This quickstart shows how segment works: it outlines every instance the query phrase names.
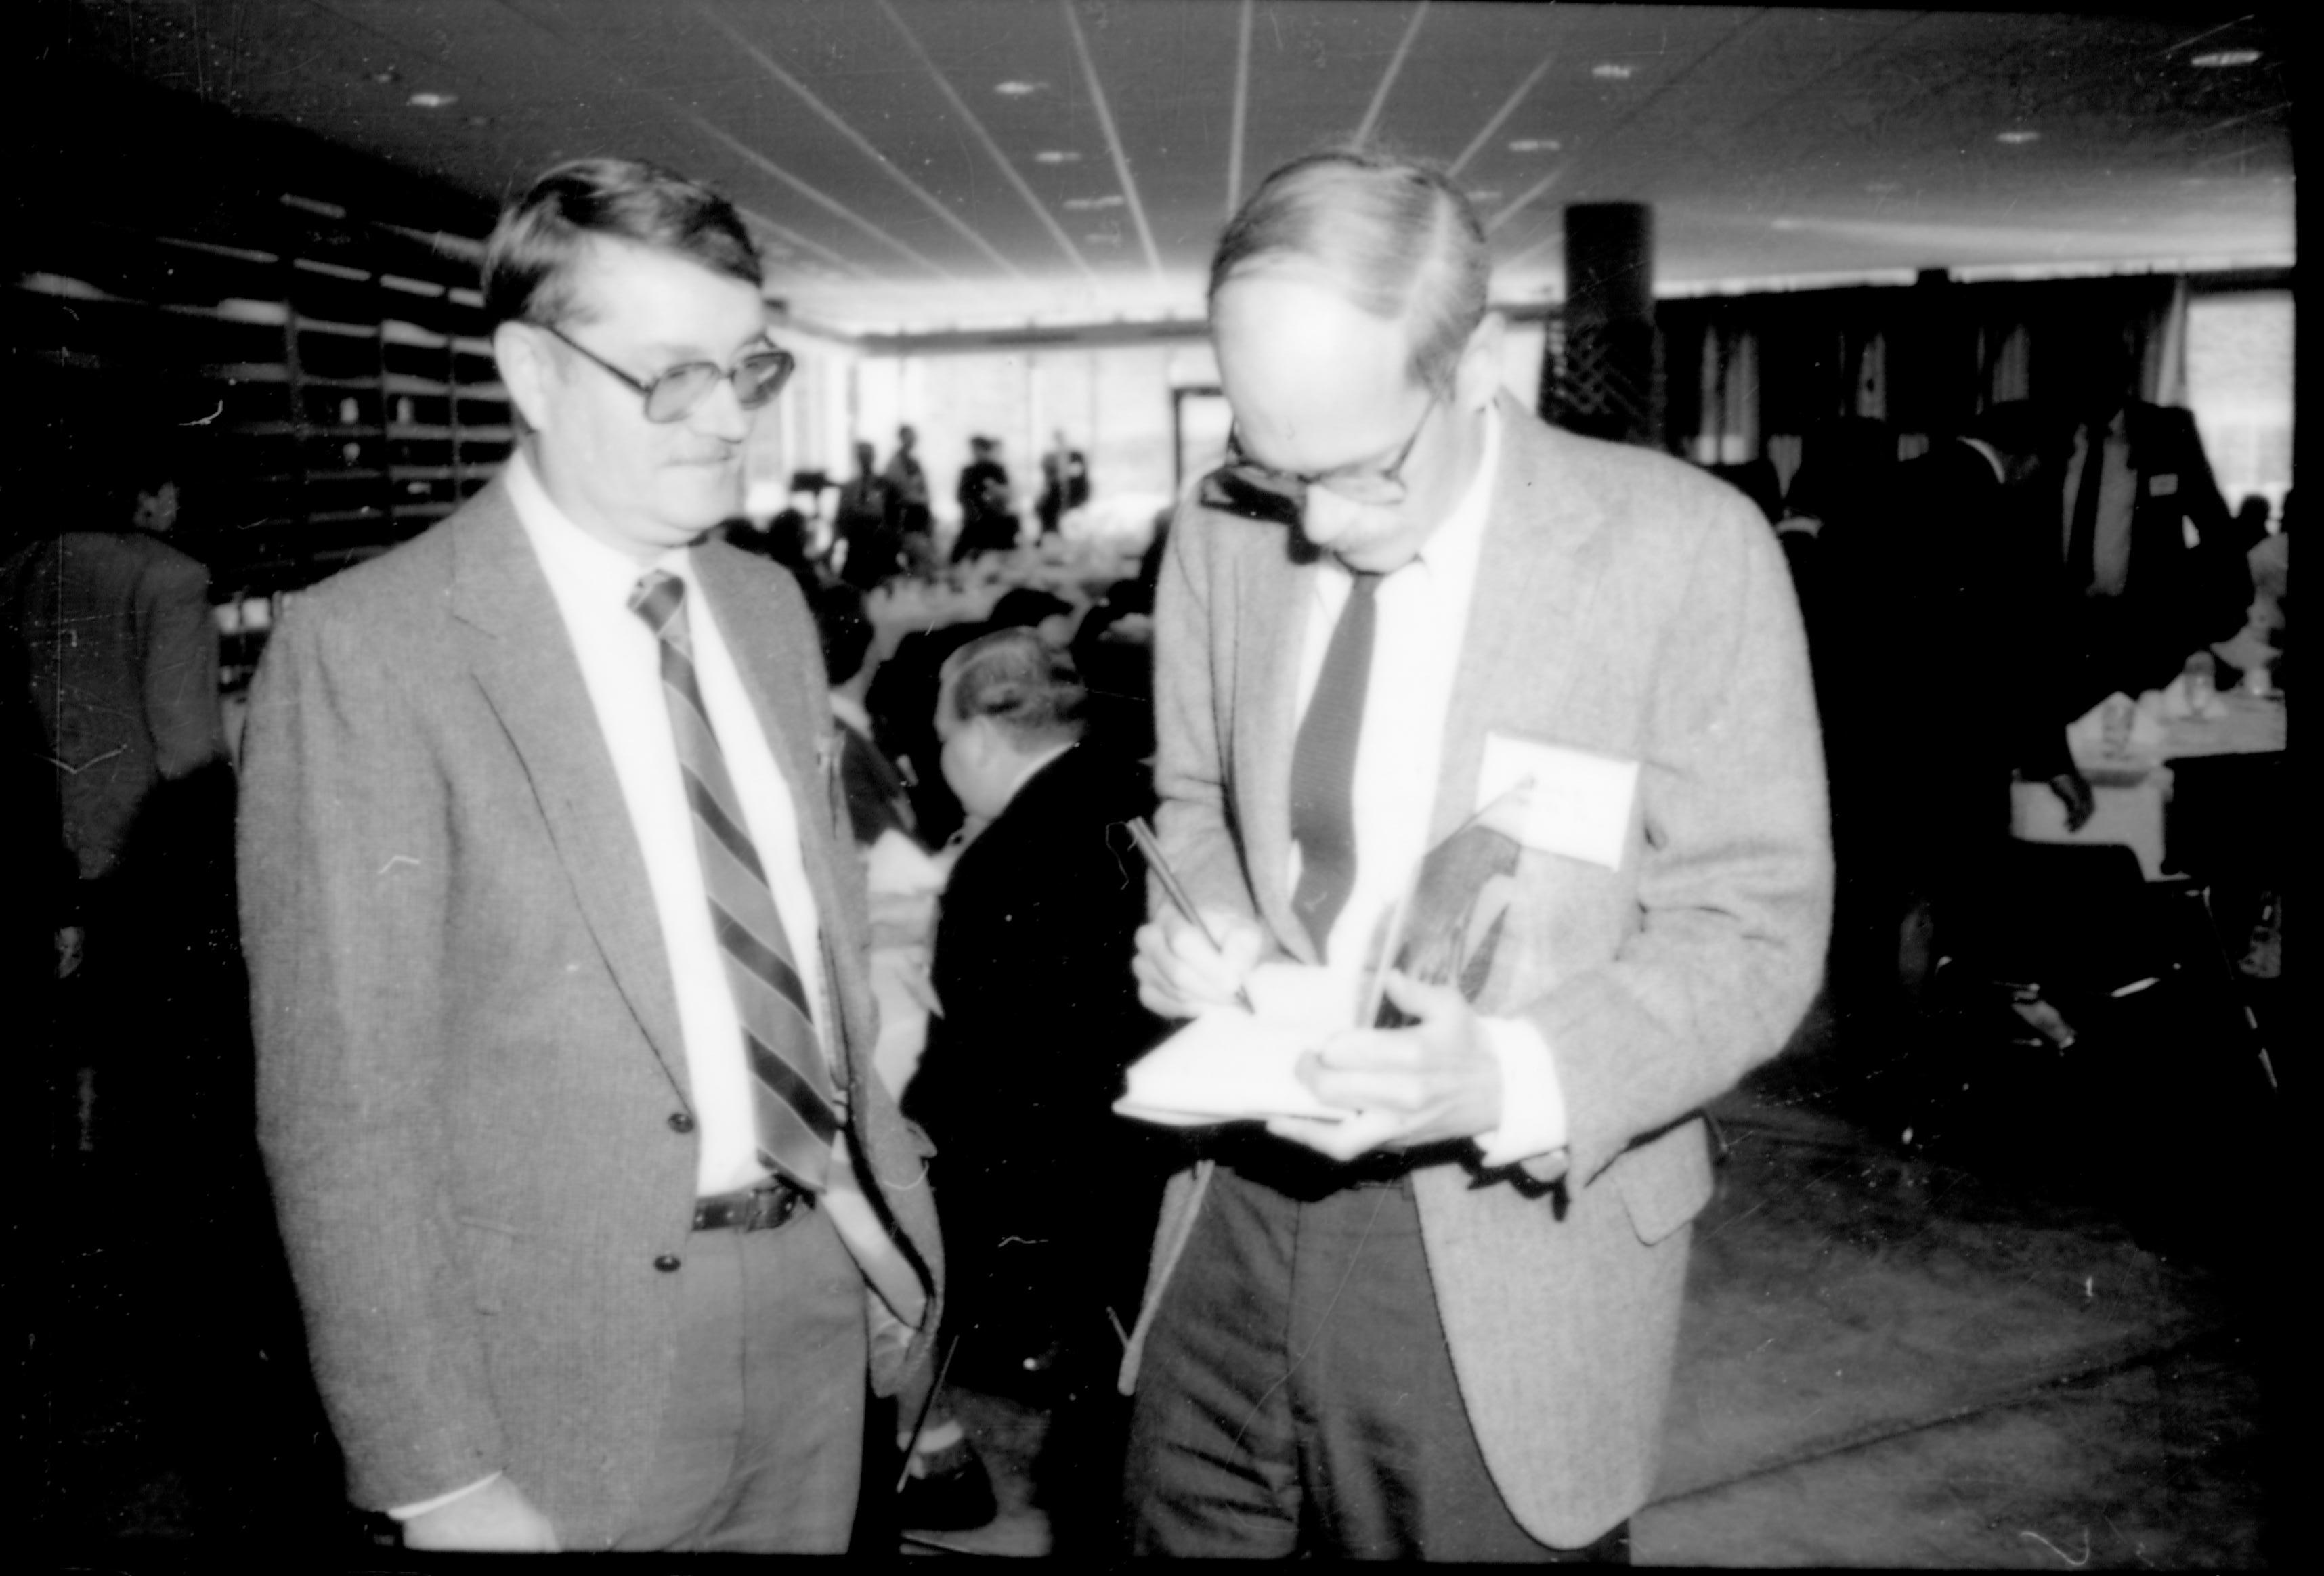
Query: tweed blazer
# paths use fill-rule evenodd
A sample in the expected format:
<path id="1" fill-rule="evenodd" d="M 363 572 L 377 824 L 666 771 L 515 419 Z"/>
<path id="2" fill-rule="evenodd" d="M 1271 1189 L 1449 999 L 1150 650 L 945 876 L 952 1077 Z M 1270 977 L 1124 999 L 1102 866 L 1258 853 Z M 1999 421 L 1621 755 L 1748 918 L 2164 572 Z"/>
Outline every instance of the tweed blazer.
<path id="1" fill-rule="evenodd" d="M 696 1193 L 695 1126 L 674 991 L 642 857 L 573 645 L 503 484 L 412 542 L 298 597 L 272 637 L 254 687 L 240 839 L 244 929 L 259 1058 L 260 1135 L 305 1313 L 318 1384 L 347 1461 L 351 1498 L 370 1507 L 415 1503 L 503 1470 L 549 1516 L 567 1547 L 603 1546 L 622 1530 L 656 1442 L 678 1341 L 683 1259 Z M 923 1358 L 934 1310 L 940 1260 L 924 1145 L 872 1071 L 874 1010 L 864 964 L 868 924 L 860 871 L 832 820 L 818 759 L 831 728 L 816 635 L 790 576 L 723 544 L 697 548 L 696 563 L 798 813 L 807 870 L 821 917 L 851 1121 L 866 1190 L 924 1259 L 933 1307 L 910 1350 L 867 1288 L 875 1385 L 888 1390 Z"/>
<path id="2" fill-rule="evenodd" d="M 1831 876 L 1822 760 L 1800 618 L 1776 539 L 1743 495 L 1674 460 L 1553 430 L 1504 398 L 1503 439 L 1470 620 L 1445 730 L 1432 841 L 1447 835 L 1472 811 L 1487 735 L 1499 733 L 1640 763 L 1638 785 L 1618 869 L 1526 849 L 1479 1009 L 1533 1021 L 1553 1051 L 1570 1121 L 1565 1150 L 1499 1174 L 1447 1163 L 1415 1174 L 1433 1285 L 1463 1396 L 1488 1467 L 1520 1524 L 1554 1546 L 1588 1543 L 1644 1502 L 1653 1480 L 1683 1284 L 1687 1223 L 1710 1198 L 1712 1178 L 1702 1106 L 1782 1046 L 1817 988 L 1828 928 Z M 1189 500 L 1176 521 L 1159 593 L 1157 641 L 1158 834 L 1197 901 L 1250 913 L 1288 957 L 1314 961 L 1286 883 L 1296 677 L 1314 569 L 1296 564 L 1282 530 L 1212 512 Z M 1122 1376 L 1134 1384 L 1139 1346 L 1199 1210 L 1206 1167 L 1174 1178 L 1157 1233 L 1147 1302 Z"/>

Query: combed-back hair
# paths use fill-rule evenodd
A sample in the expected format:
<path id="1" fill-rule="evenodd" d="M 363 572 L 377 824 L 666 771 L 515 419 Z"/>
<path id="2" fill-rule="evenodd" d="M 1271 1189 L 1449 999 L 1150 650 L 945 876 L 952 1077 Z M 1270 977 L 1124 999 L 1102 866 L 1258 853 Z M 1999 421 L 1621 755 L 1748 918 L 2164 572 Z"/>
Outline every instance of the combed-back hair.
<path id="1" fill-rule="evenodd" d="M 1266 178 L 1230 223 L 1213 256 L 1208 286 L 1211 299 L 1238 272 L 1272 260 L 1299 258 L 1324 271 L 1360 310 L 1409 327 L 1412 377 L 1430 389 L 1447 390 L 1462 353 L 1487 309 L 1492 261 L 1483 226 L 1468 198 L 1442 170 L 1422 162 L 1363 149 L 1339 149 L 1312 154 L 1285 165 Z"/>
<path id="2" fill-rule="evenodd" d="M 1019 627 L 997 630 L 964 645 L 945 662 L 942 676 L 943 691 L 955 721 L 965 723 L 980 716 L 991 718 L 1015 747 L 1027 751 L 1078 740 L 1084 731 L 1087 694 L 1070 655 L 1048 644 L 1035 629 Z"/>
<path id="3" fill-rule="evenodd" d="M 700 183 L 644 161 L 597 158 L 571 161 L 550 169 L 503 212 L 487 244 L 482 280 L 485 310 L 493 325 L 514 319 L 552 324 L 575 313 L 571 278 L 574 264 L 593 237 L 617 239 L 686 257 L 720 274 L 759 287 L 764 282 L 761 258 L 739 215 L 725 198 Z"/>

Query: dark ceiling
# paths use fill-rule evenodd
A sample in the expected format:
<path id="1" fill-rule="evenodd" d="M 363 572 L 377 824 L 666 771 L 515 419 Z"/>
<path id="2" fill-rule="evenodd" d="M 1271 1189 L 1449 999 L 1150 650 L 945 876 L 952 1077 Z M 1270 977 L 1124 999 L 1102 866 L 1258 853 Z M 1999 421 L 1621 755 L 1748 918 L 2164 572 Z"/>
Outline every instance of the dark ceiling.
<path id="1" fill-rule="evenodd" d="M 560 157 L 634 152 L 714 180 L 738 201 L 767 243 L 775 292 L 802 318 L 856 333 L 1198 315 L 1202 263 L 1236 197 L 1274 164 L 1329 140 L 1364 134 L 1451 165 L 1489 217 L 1505 302 L 1545 300 L 1561 288 L 1560 208 L 1582 200 L 1643 200 L 1655 208 L 1657 284 L 1665 291 L 1896 276 L 2284 265 L 2294 252 L 2288 35 L 2238 14 L 2095 14 L 1255 0 L 71 0 L 64 47 L 83 61 L 259 121 L 293 126 L 485 203 Z"/>

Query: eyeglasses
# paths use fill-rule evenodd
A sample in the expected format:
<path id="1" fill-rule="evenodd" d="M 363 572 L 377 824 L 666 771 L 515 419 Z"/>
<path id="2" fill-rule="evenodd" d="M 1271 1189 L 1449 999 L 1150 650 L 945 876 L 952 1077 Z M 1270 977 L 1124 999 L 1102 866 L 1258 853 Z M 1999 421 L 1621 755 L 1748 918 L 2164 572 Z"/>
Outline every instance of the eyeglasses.
<path id="1" fill-rule="evenodd" d="M 1230 430 L 1225 462 L 1204 480 L 1202 500 L 1205 504 L 1263 519 L 1299 520 L 1309 488 L 1319 488 L 1346 501 L 1361 505 L 1386 508 L 1403 503 L 1409 493 L 1402 474 L 1437 406 L 1438 395 L 1433 390 L 1418 423 L 1391 462 L 1378 470 L 1353 469 L 1306 475 L 1277 470 L 1251 461 L 1241 448 L 1238 429 Z"/>
<path id="2" fill-rule="evenodd" d="M 686 418 L 721 382 L 732 380 L 738 403 L 744 409 L 758 409 L 771 401 L 788 382 L 797 364 L 789 352 L 772 346 L 746 353 L 730 370 L 708 362 L 688 362 L 667 369 L 650 381 L 641 381 L 588 349 L 552 323 L 539 326 L 610 375 L 643 396 L 646 419 L 658 424 L 674 423 Z"/>

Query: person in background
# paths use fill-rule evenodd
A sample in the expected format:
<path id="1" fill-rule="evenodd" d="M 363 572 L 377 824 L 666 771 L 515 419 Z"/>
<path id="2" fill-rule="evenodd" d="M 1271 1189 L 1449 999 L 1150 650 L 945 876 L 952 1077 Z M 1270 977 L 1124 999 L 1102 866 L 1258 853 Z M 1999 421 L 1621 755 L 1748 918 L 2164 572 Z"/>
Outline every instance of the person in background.
<path id="1" fill-rule="evenodd" d="M 925 470 L 916 453 L 917 432 L 909 424 L 899 427 L 897 446 L 881 475 L 887 512 L 887 532 L 906 568 L 923 573 L 936 564 L 929 488 Z"/>
<path id="2" fill-rule="evenodd" d="M 30 692 L 51 745 L 66 835 L 83 882 L 102 882 L 120 863 L 141 811 L 156 789 L 223 760 L 226 753 L 218 693 L 218 640 L 204 566 L 169 542 L 180 511 L 180 485 L 168 459 L 132 450 L 124 465 L 112 522 L 99 529 L 68 531 L 32 544 L 0 568 L 0 602 L 27 663 Z"/>
<path id="3" fill-rule="evenodd" d="M 2072 721 L 2117 690 L 2134 696 L 2171 683 L 2190 655 L 2233 634 L 2248 603 L 2243 560 L 2191 412 L 2136 397 L 2137 359 L 2126 330 L 2099 317 L 2064 320 L 2050 342 L 2037 341 L 2036 382 L 2047 385 L 2054 364 L 2057 392 L 2047 397 L 2059 428 L 2061 463 L 2049 478 L 2051 508 L 2032 525 L 2048 543 L 2059 594 L 2055 607 L 2063 634 L 2062 721 Z"/>
<path id="4" fill-rule="evenodd" d="M 835 537 L 845 548 L 839 573 L 846 584 L 862 591 L 872 591 L 895 573 L 899 566 L 899 544 L 891 533 L 890 512 L 885 481 L 876 469 L 874 449 L 871 443 L 858 440 L 853 447 L 855 473 L 841 486 L 835 508 Z"/>
<path id="5" fill-rule="evenodd" d="M 1168 1018 L 1235 1009 L 1239 993 L 1329 993 L 1294 1076 L 1336 1120 L 1281 1115 L 1204 1132 L 1204 1160 L 1171 1179 L 1122 1383 L 1135 1389 L 1126 1477 L 1135 1552 L 1200 1557 L 1325 1556 L 1491 1561 L 1627 1560 L 1628 1520 L 1654 1487 L 1693 1219 L 1713 1191 L 1704 1105 L 1784 1045 L 1811 1000 L 1822 964 L 1831 880 L 1821 750 L 1799 614 L 1773 534 L 1748 500 L 1681 461 L 1550 429 L 1505 393 L 1484 226 L 1456 183 L 1429 167 L 1361 152 L 1314 155 L 1269 175 L 1229 225 L 1211 267 L 1211 328 L 1235 427 L 1227 463 L 1185 499 L 1171 531 L 1156 617 L 1158 837 L 1201 921 L 1156 897 L 1134 958 L 1146 1005 Z M 1357 1022 L 1370 969 L 1388 963 L 1382 1016 Z M 1376 954 L 1373 939 L 1402 915 L 1402 948 Z"/>
<path id="6" fill-rule="evenodd" d="M 2044 783 L 2064 806 L 2068 827 L 2078 830 L 2095 813 L 2095 793 L 2071 759 L 2056 692 L 2061 678 L 2048 566 L 2028 517 L 2045 508 L 2044 467 L 2056 462 L 2041 410 L 2028 401 L 1997 404 L 1897 470 L 1890 518 L 1859 558 L 1887 594 L 1872 601 L 1886 655 L 1875 664 L 1885 703 L 1859 715 L 1855 747 L 1874 800 L 1841 876 L 1861 894 L 1862 936 L 1843 938 L 1834 985 L 1842 1001 L 1891 1013 L 1925 984 L 1950 927 L 1977 911 L 2010 827 L 2012 782 Z"/>
<path id="7" fill-rule="evenodd" d="M 1071 447 L 1062 429 L 1056 433 L 1054 444 L 1042 456 L 1043 487 L 1037 504 L 1041 536 L 1060 534 L 1063 515 L 1086 502 L 1089 494 L 1087 462 L 1082 451 Z"/>
<path id="8" fill-rule="evenodd" d="M 218 961 L 230 956 L 232 889 L 230 841 L 235 792 L 219 696 L 218 636 L 204 565 L 171 544 L 182 504 L 175 464 L 164 450 L 136 447 L 124 459 L 108 529 L 70 530 L 29 545 L 0 569 L 0 600 L 51 766 L 62 838 L 74 858 L 69 1039 L 88 1073 L 95 1143 L 111 1157 L 110 1176 L 132 1194 L 160 1184 L 200 1149 L 198 1111 L 217 1083 L 208 1067 L 208 1033 L 238 983 L 217 979 Z"/>
<path id="9" fill-rule="evenodd" d="M 518 449 L 493 484 L 423 536 L 299 596 L 269 641 L 252 697 L 240 857 L 258 1062 L 259 1134 L 352 1500 L 396 1520 L 408 1547 L 842 1552 L 857 1517 L 871 1391 L 888 1395 L 926 1368 L 942 1266 L 925 1152 L 874 1072 L 863 880 L 833 798 L 832 725 L 815 632 L 792 577 L 708 536 L 739 505 L 747 440 L 794 364 L 769 336 L 759 253 L 732 205 L 698 183 L 641 161 L 593 158 L 552 168 L 505 208 L 486 248 L 483 283 L 495 361 L 521 422 Z"/>
<path id="10" fill-rule="evenodd" d="M 1017 544 L 1019 522 L 1012 509 L 1008 471 L 999 459 L 999 440 L 982 436 L 970 438 L 972 459 L 960 475 L 956 493 L 961 511 L 961 530 L 953 548 L 952 560 L 955 565 L 989 551 L 1006 552 Z"/>
<path id="11" fill-rule="evenodd" d="M 1125 825 L 1151 807 L 1141 774 L 1084 743 L 1084 693 L 1069 659 L 1030 628 L 993 630 L 946 659 L 935 714 L 944 772 L 976 830 L 958 858 L 941 901 L 932 975 L 942 1010 L 903 1103 L 936 1141 L 936 1183 L 946 1199 L 946 1251 L 954 1286 L 947 1321 L 953 1379 L 973 1389 L 1048 1400 L 1055 1408 L 1040 1479 L 1061 1552 L 1101 1546 L 1089 1518 L 1111 1515 L 1120 1468 L 1112 1378 L 1144 1277 L 1144 1249 L 1173 1153 L 1163 1135 L 1113 1114 L 1125 1065 L 1158 1038 L 1161 1025 L 1140 1005 L 1128 960 L 1145 905 L 1144 868 Z"/>

